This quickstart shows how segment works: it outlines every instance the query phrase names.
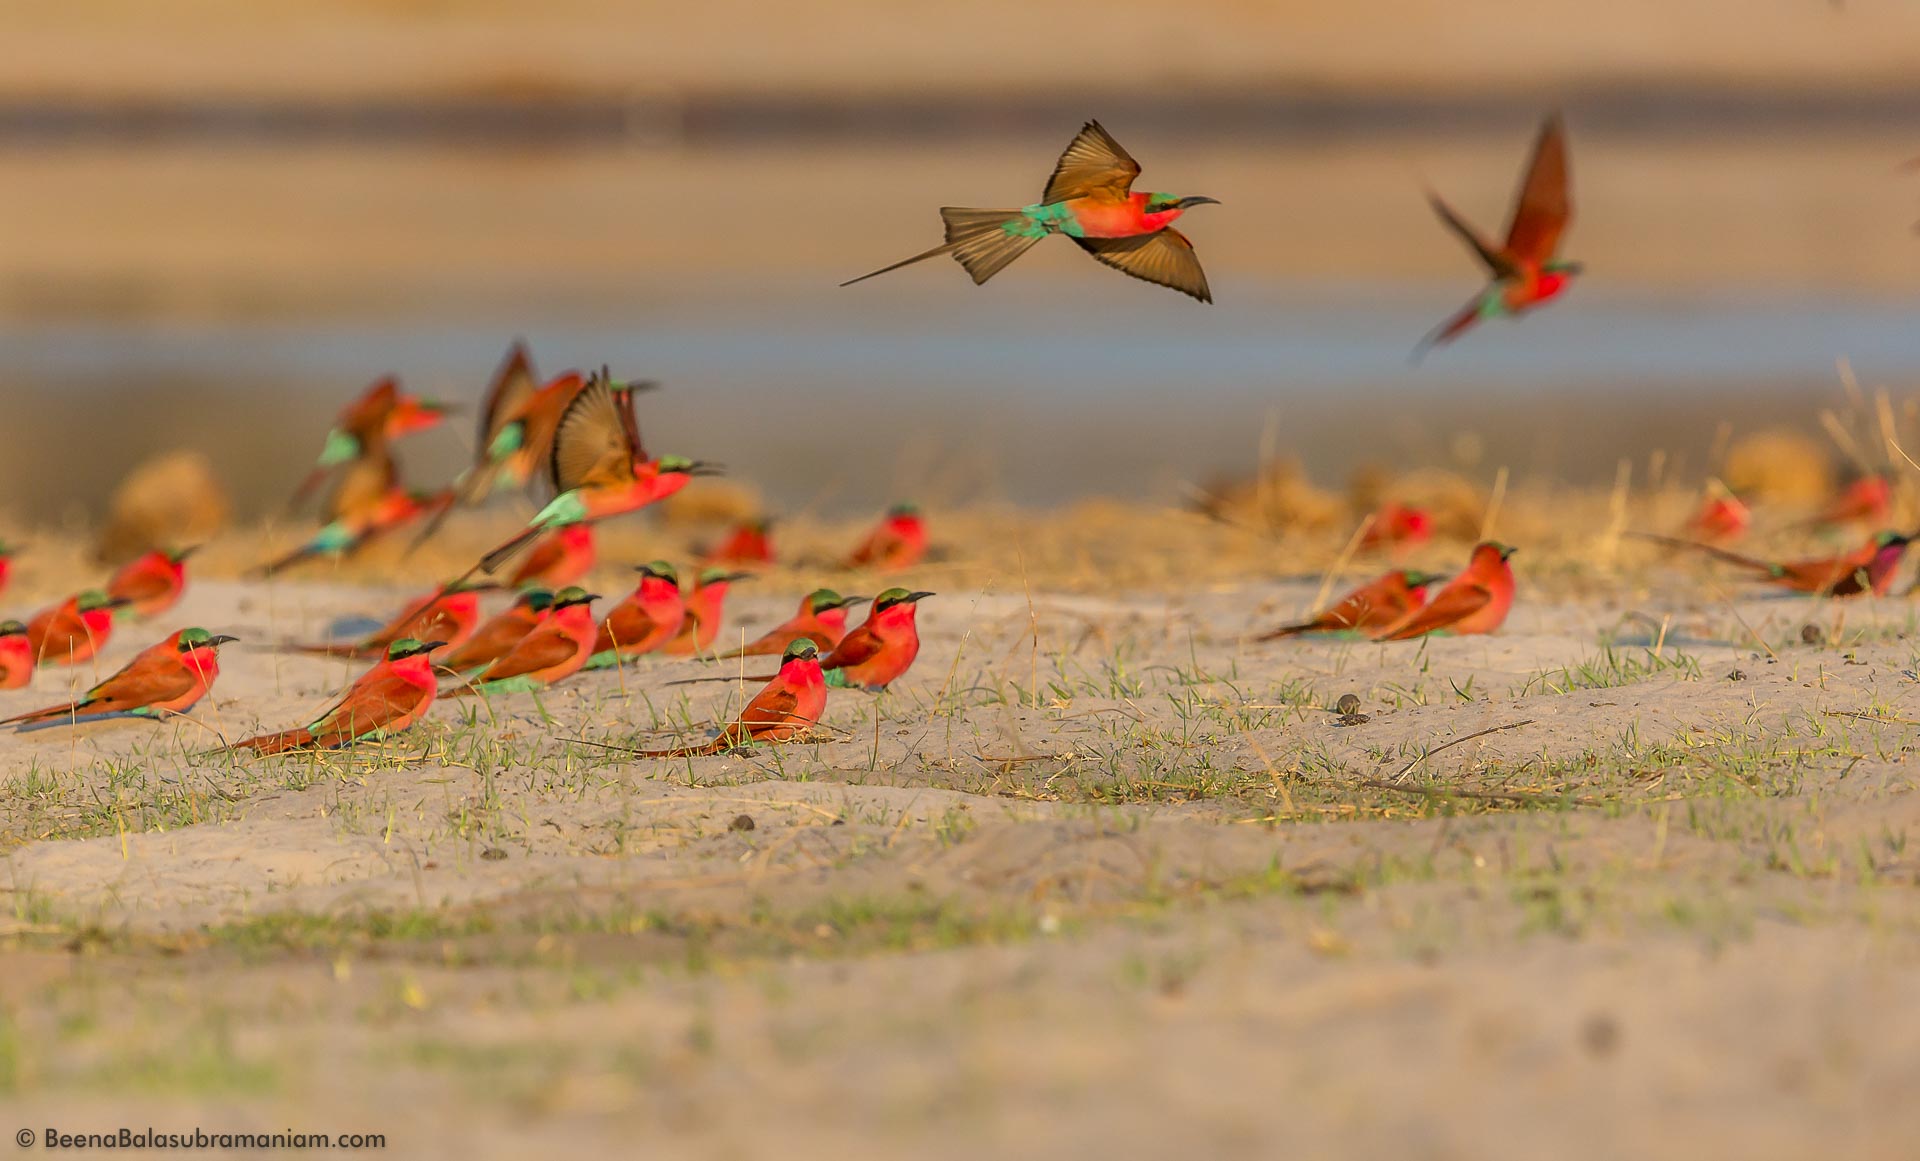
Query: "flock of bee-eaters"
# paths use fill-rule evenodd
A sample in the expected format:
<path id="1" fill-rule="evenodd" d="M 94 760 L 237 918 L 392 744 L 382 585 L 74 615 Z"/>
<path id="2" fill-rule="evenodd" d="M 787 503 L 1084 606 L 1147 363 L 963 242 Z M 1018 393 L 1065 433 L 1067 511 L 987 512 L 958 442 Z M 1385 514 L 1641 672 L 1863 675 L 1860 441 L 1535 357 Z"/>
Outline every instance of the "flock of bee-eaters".
<path id="1" fill-rule="evenodd" d="M 473 463 L 448 487 L 429 495 L 403 487 L 392 444 L 446 420 L 448 407 L 406 394 L 392 377 L 377 382 L 341 412 L 296 500 L 322 492 L 322 527 L 297 548 L 258 569 L 267 577 L 310 560 L 346 556 L 410 523 L 421 525 L 414 543 L 430 538 L 455 508 L 480 504 L 500 490 L 528 490 L 545 501 L 523 530 L 482 557 L 465 574 L 414 599 L 382 628 L 356 641 L 278 647 L 372 663 L 325 712 L 302 725 L 233 742 L 228 748 L 267 754 L 337 747 L 406 731 L 441 697 L 522 694 L 648 656 L 779 659 L 776 673 L 738 680 L 765 682 L 736 717 L 703 743 L 634 752 L 645 757 L 688 757 L 809 736 L 825 711 L 828 687 L 882 691 L 910 670 L 921 648 L 915 611 L 930 592 L 890 586 L 871 598 L 818 588 L 801 597 L 793 617 L 743 647 L 716 653 L 728 587 L 774 559 L 769 521 L 745 521 L 709 549 L 686 583 L 671 561 L 637 564 L 635 588 L 598 618 L 581 582 L 596 564 L 595 524 L 662 501 L 717 466 L 644 449 L 633 398 L 651 384 L 571 371 L 541 380 L 524 345 L 514 343 L 485 394 Z M 1172 223 L 1213 198 L 1133 191 L 1140 166 L 1098 122 L 1087 123 L 1062 155 L 1038 202 L 1008 211 L 943 207 L 944 243 L 854 282 L 948 253 L 982 284 L 1047 235 L 1059 233 L 1120 272 L 1211 302 L 1211 292 L 1192 243 Z M 1519 315 L 1559 296 L 1581 269 L 1555 256 L 1571 216 L 1565 131 L 1557 114 L 1542 125 L 1503 242 L 1488 239 L 1433 193 L 1432 208 L 1488 268 L 1489 286 L 1421 341 L 1415 355 L 1453 340 L 1484 318 Z M 1364 635 L 1380 642 L 1499 630 L 1514 602 L 1513 548 L 1491 541 L 1475 545 L 1464 569 L 1451 579 L 1395 568 L 1355 588 L 1309 619 L 1267 632 L 1260 640 L 1315 634 Z M 152 551 L 124 566 L 105 583 L 19 621 L 0 622 L 0 690 L 21 690 L 39 667 L 83 664 L 107 644 L 120 620 L 162 617 L 183 595 L 191 551 Z M 159 718 L 188 711 L 208 693 L 219 672 L 218 649 L 236 638 L 192 626 L 162 638 L 76 701 L 6 717 L 0 724 L 24 729 L 115 714 Z M 1887 591 L 1909 538 L 1883 531 L 1849 554 L 1772 564 L 1727 549 L 1746 529 L 1748 512 L 1735 495 L 1712 495 L 1683 538 L 1649 539 L 1702 550 L 1787 589 L 1838 596 Z M 928 531 L 917 509 L 896 505 L 844 559 L 843 567 L 865 575 L 909 571 L 927 555 Z M 1428 513 L 1392 503 L 1370 517 L 1359 547 L 1398 552 L 1432 535 Z M 1885 522 L 1892 497 L 1885 477 L 1864 476 L 1820 518 L 1832 524 Z M 483 594 L 511 591 L 511 604 L 485 617 Z M 0 544 L 0 590 L 4 590 L 11 551 Z M 869 604 L 864 620 L 850 627 L 851 611 Z"/>

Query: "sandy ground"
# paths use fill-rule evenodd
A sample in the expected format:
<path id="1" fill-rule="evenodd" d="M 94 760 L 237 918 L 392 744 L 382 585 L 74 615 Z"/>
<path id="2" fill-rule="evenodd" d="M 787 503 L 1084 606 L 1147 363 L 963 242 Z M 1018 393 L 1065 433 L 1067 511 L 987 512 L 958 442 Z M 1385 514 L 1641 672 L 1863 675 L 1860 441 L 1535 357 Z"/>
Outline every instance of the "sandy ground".
<path id="1" fill-rule="evenodd" d="M 586 743 L 648 743 L 728 714 L 742 696 L 731 683 L 668 687 L 701 664 L 653 662 L 534 696 L 443 706 L 406 738 L 346 755 L 245 761 L 207 752 L 221 736 L 301 720 L 352 674 L 346 664 L 230 646 L 216 695 L 189 723 L 113 722 L 6 738 L 0 759 L 0 1125 L 379 1131 L 407 1155 L 517 1156 L 534 1147 L 692 1156 L 1117 1155 L 1696 1156 L 1905 1156 L 1920 1118 L 1911 1101 L 1920 937 L 1911 758 L 1917 675 L 1910 603 L 1777 600 L 1627 553 L 1522 552 L 1523 599 L 1501 635 L 1389 647 L 1349 641 L 1254 644 L 1245 635 L 1311 606 L 1323 580 L 1283 561 L 1327 560 L 1285 545 L 1230 554 L 1234 531 L 1147 515 L 1109 574 L 1085 548 L 1021 557 L 972 549 L 903 579 L 941 592 L 924 606 L 925 652 L 885 697 L 835 693 L 825 740 L 742 756 L 639 762 Z M 115 636 L 107 667 L 165 627 L 198 622 L 263 643 L 389 612 L 402 591 L 307 577 L 270 587 L 210 578 L 164 621 Z M 729 636 L 773 623 L 807 582 L 786 570 L 740 588 Z M 51 672 L 0 711 L 51 701 L 66 675 Z M 1345 726 L 1326 708 L 1349 692 L 1366 720 Z"/>

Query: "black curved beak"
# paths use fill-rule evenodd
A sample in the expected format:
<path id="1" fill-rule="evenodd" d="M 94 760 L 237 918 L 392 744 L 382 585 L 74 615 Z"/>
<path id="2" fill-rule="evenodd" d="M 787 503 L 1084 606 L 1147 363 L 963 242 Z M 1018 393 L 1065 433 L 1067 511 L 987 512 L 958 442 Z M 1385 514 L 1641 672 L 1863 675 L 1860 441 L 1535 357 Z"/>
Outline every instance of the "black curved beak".
<path id="1" fill-rule="evenodd" d="M 917 602 L 926 598 L 937 594 L 930 591 L 915 591 L 909 593 L 905 599 L 907 602 Z"/>
<path id="2" fill-rule="evenodd" d="M 827 608 L 850 608 L 858 604 L 870 602 L 873 598 L 869 596 L 850 595 L 842 597 L 840 601 Z"/>
<path id="3" fill-rule="evenodd" d="M 207 644 L 216 647 L 223 644 L 238 642 L 240 638 L 229 635 L 216 635 L 209 638 Z"/>
<path id="4" fill-rule="evenodd" d="M 1181 198 L 1177 205 L 1184 210 L 1200 204 L 1221 204 L 1218 199 L 1204 196 L 1190 196 Z"/>
<path id="5" fill-rule="evenodd" d="M 689 467 L 687 474 L 695 477 L 724 475 L 725 469 L 723 464 L 696 461 Z"/>

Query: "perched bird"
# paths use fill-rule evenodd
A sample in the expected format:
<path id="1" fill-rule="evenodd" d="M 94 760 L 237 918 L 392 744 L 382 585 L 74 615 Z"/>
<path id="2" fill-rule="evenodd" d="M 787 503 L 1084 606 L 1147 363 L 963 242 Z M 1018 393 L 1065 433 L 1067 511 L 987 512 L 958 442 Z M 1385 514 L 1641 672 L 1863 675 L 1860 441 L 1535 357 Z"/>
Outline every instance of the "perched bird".
<path id="1" fill-rule="evenodd" d="M 824 649 L 831 649 L 841 641 L 847 632 L 848 607 L 870 599 L 862 596 L 842 596 L 833 590 L 821 588 L 802 598 L 799 609 L 792 618 L 741 648 L 717 655 L 718 661 L 746 656 L 780 655 L 792 643 L 804 637 L 812 640 Z"/>
<path id="2" fill-rule="evenodd" d="M 851 631 L 820 662 L 830 685 L 881 692 L 910 668 L 920 648 L 916 614 L 918 602 L 935 594 L 892 587 L 876 597 L 866 622 Z M 666 684 L 675 685 L 738 679 L 734 677 L 708 677 L 675 680 Z M 766 677 L 749 677 L 744 680 L 771 680 Z"/>
<path id="3" fill-rule="evenodd" d="M 126 603 L 97 590 L 86 590 L 59 604 L 43 609 L 28 620 L 27 628 L 32 654 L 37 665 L 71 665 L 89 660 L 106 644 L 112 633 L 114 612 Z"/>
<path id="4" fill-rule="evenodd" d="M 110 597 L 126 599 L 125 608 L 142 618 L 150 618 L 171 609 L 184 593 L 186 581 L 186 561 L 197 550 L 197 546 L 173 552 L 156 550 L 145 553 L 126 564 L 109 580 L 106 591 Z"/>
<path id="5" fill-rule="evenodd" d="M 515 588 L 534 586 L 557 590 L 577 583 L 590 572 L 596 561 L 595 534 L 591 523 L 562 524 L 536 541 L 510 578 L 509 586 Z"/>
<path id="6" fill-rule="evenodd" d="M 700 745 L 639 752 L 640 757 L 669 758 L 715 754 L 753 744 L 785 742 L 815 726 L 826 708 L 827 689 L 816 645 L 811 640 L 803 639 L 791 643 L 783 652 L 780 670 L 748 703 L 738 716 L 711 740 Z"/>
<path id="7" fill-rule="evenodd" d="M 1572 215 L 1565 134 L 1560 116 L 1556 112 L 1544 121 L 1516 202 L 1503 246 L 1494 244 L 1453 211 L 1437 194 L 1429 191 L 1429 200 L 1441 220 L 1473 250 L 1491 273 L 1492 283 L 1464 308 L 1430 333 L 1415 350 L 1416 361 L 1432 347 L 1449 343 L 1484 318 L 1519 315 L 1561 294 L 1582 271 L 1580 263 L 1556 260 L 1555 251 Z"/>
<path id="8" fill-rule="evenodd" d="M 1388 500 L 1373 516 L 1358 546 L 1363 550 L 1389 549 L 1398 554 L 1424 543 L 1432 537 L 1433 523 L 1431 514 L 1423 509 Z"/>
<path id="9" fill-rule="evenodd" d="M 33 644 L 26 625 L 18 620 L 8 620 L 0 624 L 0 689 L 19 689 L 29 684 L 34 667 Z"/>
<path id="10" fill-rule="evenodd" d="M 209 691 L 218 674 L 218 646 L 238 639 L 232 636 L 211 634 L 197 627 L 178 631 L 136 655 L 127 665 L 89 690 L 79 701 L 2 719 L 0 725 L 24 725 L 121 713 L 158 719 L 187 711 Z"/>
<path id="11" fill-rule="evenodd" d="M 394 641 L 406 638 L 438 641 L 443 652 L 458 648 L 473 635 L 479 622 L 479 594 L 495 585 L 457 582 L 433 590 L 412 601 L 395 617 L 382 627 L 358 641 L 305 644 L 291 643 L 284 647 L 295 651 L 339 658 L 373 659 L 383 656 Z"/>
<path id="12" fill-rule="evenodd" d="M 917 563 L 925 556 L 928 540 L 924 519 L 915 505 L 902 502 L 890 508 L 880 523 L 868 533 L 849 555 L 845 563 L 848 568 L 873 568 L 880 571 L 899 571 Z"/>
<path id="13" fill-rule="evenodd" d="M 451 492 L 421 493 L 395 487 L 360 517 L 336 520 L 324 526 L 298 548 L 256 569 L 256 576 L 270 577 L 307 560 L 322 556 L 344 558 L 352 556 L 374 540 L 427 513 L 440 510 L 452 501 Z"/>
<path id="14" fill-rule="evenodd" d="M 1873 472 L 1854 479 L 1821 511 L 1806 521 L 1807 525 L 1835 526 L 1853 524 L 1884 526 L 1892 512 L 1893 482 L 1889 473 Z"/>
<path id="15" fill-rule="evenodd" d="M 1305 621 L 1283 626 L 1256 637 L 1257 642 L 1309 634 L 1351 632 L 1382 628 L 1395 622 L 1425 604 L 1426 588 L 1443 578 L 1414 570 L 1393 570 L 1352 590 L 1330 607 Z"/>
<path id="16" fill-rule="evenodd" d="M 1046 185 L 1040 202 L 1019 209 L 991 210 L 942 207 L 945 244 L 842 284 L 849 285 L 943 254 L 951 254 L 980 285 L 1049 234 L 1064 234 L 1097 260 L 1131 276 L 1177 290 L 1204 302 L 1212 302 L 1207 280 L 1190 241 L 1171 224 L 1187 210 L 1200 204 L 1218 204 L 1216 198 L 1131 191 L 1141 167 L 1097 121 L 1088 121 L 1066 149 Z"/>
<path id="17" fill-rule="evenodd" d="M 581 670 L 591 654 L 596 628 L 589 604 L 600 597 L 571 586 L 555 594 L 553 604 L 541 622 L 506 653 L 471 677 L 468 683 L 445 691 L 447 696 L 532 691 L 547 687 Z"/>
<path id="18" fill-rule="evenodd" d="M 739 522 L 722 540 L 699 553 L 703 563 L 716 565 L 759 566 L 773 563 L 776 556 L 770 534 L 774 521 L 770 516 Z"/>
<path id="19" fill-rule="evenodd" d="M 1887 530 L 1872 537 L 1854 551 L 1841 555 L 1775 563 L 1739 554 L 1712 545 L 1646 533 L 1630 532 L 1626 534 L 1670 547 L 1700 551 L 1716 559 L 1759 573 L 1758 578 L 1791 591 L 1835 597 L 1847 597 L 1869 592 L 1876 596 L 1887 595 L 1911 537 Z"/>
<path id="20" fill-rule="evenodd" d="M 512 605 L 481 625 L 464 644 L 445 652 L 436 660 L 439 667 L 459 673 L 480 668 L 503 656 L 538 625 L 553 604 L 554 594 L 546 589 L 527 589 L 522 591 Z"/>
<path id="21" fill-rule="evenodd" d="M 1720 486 L 1703 498 L 1701 505 L 1688 520 L 1685 530 L 1691 538 L 1719 546 L 1734 543 L 1743 537 L 1751 525 L 1752 513 L 1748 506 L 1732 491 Z"/>
<path id="22" fill-rule="evenodd" d="M 646 458 L 632 407 L 632 387 L 613 382 L 605 368 L 575 395 L 560 418 L 547 459 L 548 479 L 556 495 L 531 521 L 524 531 L 487 554 L 473 571 L 493 572 L 535 538 L 558 527 L 595 521 L 637 510 L 676 493 L 695 476 L 712 473 L 710 466 L 676 457 Z"/>
<path id="23" fill-rule="evenodd" d="M 1508 561 L 1515 549 L 1489 540 L 1474 547 L 1468 567 L 1438 591 L 1424 606 L 1412 609 L 1372 635 L 1375 641 L 1407 640 L 1442 631 L 1463 635 L 1492 633 L 1501 626 L 1509 612 L 1515 595 L 1515 581 Z"/>
<path id="24" fill-rule="evenodd" d="M 355 681 L 336 704 L 305 727 L 251 738 L 234 744 L 232 748 L 250 748 L 261 754 L 334 748 L 361 740 L 373 740 L 402 732 L 418 721 L 431 705 L 438 692 L 429 655 L 443 643 L 403 638 L 390 644 L 383 659 Z"/>
<path id="25" fill-rule="evenodd" d="M 686 607 L 676 569 L 667 561 L 655 561 L 635 568 L 641 576 L 634 591 L 609 611 L 597 630 L 587 667 L 597 669 L 618 665 L 624 658 L 635 657 L 660 649 L 680 632 L 685 619 Z"/>
<path id="26" fill-rule="evenodd" d="M 717 568 L 705 568 L 698 574 L 693 588 L 685 597 L 685 616 L 679 630 L 661 649 L 668 655 L 684 656 L 709 652 L 720 633 L 726 596 L 732 583 L 752 578 L 750 573 L 730 572 Z"/>
<path id="27" fill-rule="evenodd" d="M 0 541 L 0 592 L 4 592 L 10 583 L 13 561 L 20 550 L 20 546 Z"/>

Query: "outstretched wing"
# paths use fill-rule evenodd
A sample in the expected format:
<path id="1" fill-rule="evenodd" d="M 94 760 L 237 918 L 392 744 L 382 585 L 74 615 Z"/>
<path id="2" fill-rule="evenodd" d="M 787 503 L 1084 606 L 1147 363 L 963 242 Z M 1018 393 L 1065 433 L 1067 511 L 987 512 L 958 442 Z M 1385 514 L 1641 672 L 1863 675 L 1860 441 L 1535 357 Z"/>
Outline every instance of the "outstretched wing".
<path id="1" fill-rule="evenodd" d="M 1435 193 L 1428 191 L 1428 200 L 1439 218 L 1475 252 L 1495 277 L 1510 277 L 1519 271 L 1512 255 L 1497 246 L 1478 232 Z"/>
<path id="2" fill-rule="evenodd" d="M 1133 277 L 1174 289 L 1208 304 L 1212 300 L 1204 272 L 1189 240 L 1175 228 L 1168 227 L 1153 233 L 1121 238 L 1079 238 L 1073 239 L 1097 260 Z"/>
<path id="3" fill-rule="evenodd" d="M 1101 192 L 1124 196 L 1141 170 L 1139 165 L 1097 121 L 1088 121 L 1061 156 L 1043 194 L 1043 203 L 1052 204 Z"/>
<path id="4" fill-rule="evenodd" d="M 549 478 L 556 493 L 563 493 L 585 486 L 618 486 L 632 481 L 634 463 L 639 452 L 630 393 L 626 388 L 615 389 L 605 374 L 597 375 L 571 400 L 556 426 L 549 461 Z"/>
<path id="5" fill-rule="evenodd" d="M 537 380 L 531 359 L 525 343 L 516 339 L 496 372 L 486 396 L 481 416 L 476 453 L 476 464 L 483 469 L 490 463 L 490 452 L 501 431 L 520 413 L 537 389 Z"/>
<path id="6" fill-rule="evenodd" d="M 1535 264 L 1545 263 L 1553 257 L 1561 235 L 1571 218 L 1571 209 L 1564 128 L 1559 113 L 1549 115 L 1542 127 L 1514 209 L 1507 236 L 1507 249 L 1511 254 Z"/>

